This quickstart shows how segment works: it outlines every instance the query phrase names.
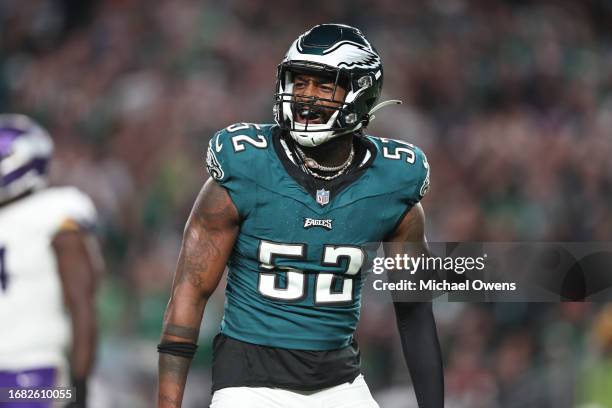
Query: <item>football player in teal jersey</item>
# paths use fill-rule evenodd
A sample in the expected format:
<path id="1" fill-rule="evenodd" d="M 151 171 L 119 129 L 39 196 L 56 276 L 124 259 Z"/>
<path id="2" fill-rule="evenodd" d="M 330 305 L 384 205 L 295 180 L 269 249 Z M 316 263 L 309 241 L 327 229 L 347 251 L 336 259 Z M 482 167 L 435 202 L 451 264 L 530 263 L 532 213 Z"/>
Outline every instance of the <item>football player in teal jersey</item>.
<path id="1" fill-rule="evenodd" d="M 360 31 L 347 25 L 323 24 L 309 30 L 294 42 L 278 68 L 274 125 L 238 123 L 216 133 L 210 141 L 206 161 L 211 178 L 204 184 L 187 223 L 159 348 L 159 407 L 180 407 L 190 362 L 195 352 L 204 307 L 228 266 L 225 309 L 219 335 L 214 339 L 212 408 L 377 407 L 360 372 L 360 352 L 353 336 L 359 318 L 361 291 L 373 252 L 365 248 L 368 243 L 385 241 L 387 254 L 397 252 L 402 242 L 416 242 L 420 253 L 427 251 L 424 229 L 424 212 L 419 202 L 429 186 L 429 166 L 422 151 L 408 143 L 366 135 L 364 131 L 377 109 L 394 100 L 376 105 L 382 88 L 383 73 L 380 57 Z M 443 407 L 444 389 L 440 349 L 430 303 L 398 303 L 393 303 L 405 358 L 412 378 L 419 406 L 431 408 Z"/>

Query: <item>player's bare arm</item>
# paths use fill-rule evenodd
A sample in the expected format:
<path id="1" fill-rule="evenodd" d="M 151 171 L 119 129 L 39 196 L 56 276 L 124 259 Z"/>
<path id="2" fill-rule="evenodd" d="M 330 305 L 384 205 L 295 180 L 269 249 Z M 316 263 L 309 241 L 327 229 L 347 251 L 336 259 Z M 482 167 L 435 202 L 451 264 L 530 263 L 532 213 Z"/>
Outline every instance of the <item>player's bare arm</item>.
<path id="1" fill-rule="evenodd" d="M 444 384 L 442 360 L 432 307 L 430 302 L 394 302 L 397 323 L 402 345 L 404 356 L 410 372 L 419 406 L 430 408 L 444 407 Z M 412 255 L 416 256 L 429 253 L 425 233 L 425 213 L 419 202 L 405 215 L 397 229 L 388 239 L 384 249 L 387 256 L 404 253 L 408 247 Z"/>
<path id="2" fill-rule="evenodd" d="M 72 344 L 70 368 L 73 385 L 77 387 L 77 406 L 85 406 L 86 396 L 86 381 L 90 374 L 94 363 L 97 338 L 96 312 L 95 307 L 96 299 L 95 295 L 97 283 L 103 269 L 103 263 L 98 244 L 94 236 L 76 227 L 71 229 L 62 231 L 55 236 L 52 243 L 57 259 L 58 268 L 62 284 L 65 302 L 70 312 L 72 323 Z"/>
<path id="3" fill-rule="evenodd" d="M 161 345 L 179 343 L 196 345 L 200 326 L 206 304 L 221 279 L 227 260 L 231 252 L 239 230 L 239 217 L 238 212 L 226 190 L 210 179 L 204 185 L 197 198 L 184 231 L 183 240 L 173 284 L 172 294 L 165 313 Z M 159 353 L 159 383 L 158 408 L 180 407 L 191 359 L 180 353 Z"/>

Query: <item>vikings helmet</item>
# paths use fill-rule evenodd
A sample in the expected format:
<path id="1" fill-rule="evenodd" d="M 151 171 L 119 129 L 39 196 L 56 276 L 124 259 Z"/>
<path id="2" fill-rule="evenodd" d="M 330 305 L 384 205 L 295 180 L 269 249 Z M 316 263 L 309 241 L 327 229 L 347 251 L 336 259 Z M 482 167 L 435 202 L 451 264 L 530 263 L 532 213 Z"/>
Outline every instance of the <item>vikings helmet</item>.
<path id="1" fill-rule="evenodd" d="M 335 24 L 322 24 L 314 27 L 300 36 L 290 47 L 284 59 L 277 69 L 277 80 L 274 109 L 275 119 L 281 128 L 288 130 L 295 141 L 301 145 L 309 147 L 317 146 L 334 138 L 366 127 L 371 120 L 375 105 L 380 96 L 383 80 L 383 73 L 381 59 L 377 52 L 358 29 L 347 25 Z M 344 101 L 312 97 L 296 99 L 293 93 L 294 78 L 295 74 L 307 74 L 330 78 L 334 85 L 334 94 L 337 86 L 341 86 L 347 91 Z M 320 102 L 325 102 L 325 108 L 333 110 L 326 123 L 299 123 L 295 116 L 298 110 L 303 109 L 314 111 L 322 109 Z"/>
<path id="2" fill-rule="evenodd" d="M 25 115 L 13 114 L 0 114 L 0 203 L 7 201 L 27 191 L 41 188 L 47 185 L 47 166 L 53 150 L 53 143 L 47 131 Z"/>

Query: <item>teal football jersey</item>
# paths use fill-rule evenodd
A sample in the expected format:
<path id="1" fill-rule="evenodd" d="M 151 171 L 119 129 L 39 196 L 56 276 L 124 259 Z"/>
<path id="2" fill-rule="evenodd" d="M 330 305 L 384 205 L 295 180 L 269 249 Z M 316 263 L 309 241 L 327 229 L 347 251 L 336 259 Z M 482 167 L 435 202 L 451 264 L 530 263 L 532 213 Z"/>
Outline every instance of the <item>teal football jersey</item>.
<path id="1" fill-rule="evenodd" d="M 423 197 L 429 185 L 429 167 L 423 152 L 409 143 L 369 136 L 360 136 L 363 160 L 346 174 L 327 182 L 315 179 L 301 171 L 278 126 L 239 123 L 216 133 L 210 141 L 207 156 L 207 167 L 212 177 L 229 192 L 242 220 L 239 234 L 228 263 L 225 309 L 220 331 L 230 337 L 249 343 L 281 348 L 307 350 L 331 350 L 350 345 L 359 318 L 361 291 L 373 254 L 364 248 L 366 244 L 381 241 L 393 231 L 405 213 Z"/>

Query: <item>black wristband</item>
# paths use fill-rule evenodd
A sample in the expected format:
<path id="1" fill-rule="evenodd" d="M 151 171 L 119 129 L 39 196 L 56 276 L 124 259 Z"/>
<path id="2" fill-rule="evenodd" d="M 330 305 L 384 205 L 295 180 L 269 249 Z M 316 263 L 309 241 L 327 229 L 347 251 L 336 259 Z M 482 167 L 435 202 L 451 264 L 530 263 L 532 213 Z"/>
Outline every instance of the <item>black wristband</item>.
<path id="1" fill-rule="evenodd" d="M 73 408 L 85 408 L 87 404 L 87 379 L 81 378 L 77 378 L 71 374 L 71 383 L 75 390 L 75 401 L 69 404 L 68 403 L 68 407 Z"/>
<path id="2" fill-rule="evenodd" d="M 169 354 L 175 356 L 186 358 L 190 359 L 194 357 L 198 346 L 194 343 L 172 342 L 162 343 L 157 346 L 158 353 Z"/>

